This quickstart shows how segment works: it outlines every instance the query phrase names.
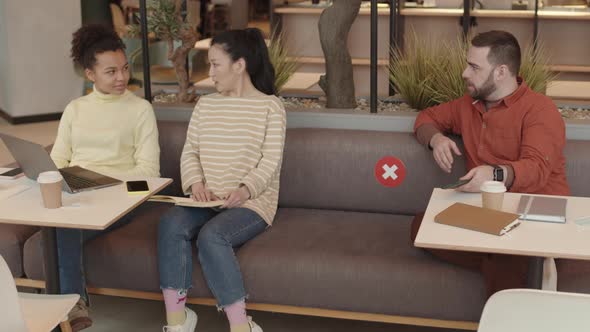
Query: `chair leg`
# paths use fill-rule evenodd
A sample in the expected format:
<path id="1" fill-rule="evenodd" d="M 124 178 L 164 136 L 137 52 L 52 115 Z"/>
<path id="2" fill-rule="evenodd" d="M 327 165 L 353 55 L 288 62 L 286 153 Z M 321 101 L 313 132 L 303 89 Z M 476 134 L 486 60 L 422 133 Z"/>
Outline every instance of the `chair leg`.
<path id="1" fill-rule="evenodd" d="M 66 321 L 60 323 L 60 327 L 62 332 L 72 332 L 72 329 L 70 324 L 69 321 L 66 320 Z"/>

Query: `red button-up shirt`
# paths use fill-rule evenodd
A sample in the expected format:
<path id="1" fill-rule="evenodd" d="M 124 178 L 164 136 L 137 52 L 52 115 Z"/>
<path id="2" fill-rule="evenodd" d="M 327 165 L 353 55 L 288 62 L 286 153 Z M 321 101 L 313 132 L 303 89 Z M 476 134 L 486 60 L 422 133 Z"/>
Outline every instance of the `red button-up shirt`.
<path id="1" fill-rule="evenodd" d="M 518 89 L 495 106 L 486 111 L 484 102 L 474 99 L 467 94 L 459 99 L 421 111 L 416 120 L 414 130 L 425 124 L 431 123 L 442 133 L 452 133 L 461 136 L 465 147 L 467 166 L 468 170 L 481 165 L 510 165 L 514 171 L 514 179 L 510 191 L 514 192 L 559 195 L 569 195 L 570 191 L 566 178 L 563 150 L 565 143 L 565 126 L 560 114 L 551 99 L 530 89 L 524 82 L 520 82 Z"/>

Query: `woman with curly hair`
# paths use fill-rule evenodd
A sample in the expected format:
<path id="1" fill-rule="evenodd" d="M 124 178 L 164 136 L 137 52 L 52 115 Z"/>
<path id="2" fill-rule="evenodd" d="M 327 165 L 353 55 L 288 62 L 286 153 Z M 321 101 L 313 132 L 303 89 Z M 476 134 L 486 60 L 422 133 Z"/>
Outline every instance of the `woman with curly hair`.
<path id="1" fill-rule="evenodd" d="M 127 90 L 129 75 L 129 66 L 124 52 L 125 46 L 120 38 L 111 28 L 100 25 L 86 25 L 73 34 L 71 56 L 76 64 L 82 67 L 87 78 L 94 83 L 92 93 L 76 99 L 67 105 L 60 121 L 58 132 L 51 156 L 58 168 L 73 166 L 79 166 L 117 178 L 125 178 L 130 176 L 159 177 L 159 148 L 157 127 L 154 112 L 150 103 Z M 88 298 L 83 270 L 82 251 L 84 243 L 100 234 L 126 224 L 130 219 L 127 215 L 105 231 L 83 231 L 75 229 L 57 229 L 60 289 L 62 293 L 79 293 L 82 298 L 68 316 L 74 332 L 92 326 L 92 321 L 88 316 Z"/>

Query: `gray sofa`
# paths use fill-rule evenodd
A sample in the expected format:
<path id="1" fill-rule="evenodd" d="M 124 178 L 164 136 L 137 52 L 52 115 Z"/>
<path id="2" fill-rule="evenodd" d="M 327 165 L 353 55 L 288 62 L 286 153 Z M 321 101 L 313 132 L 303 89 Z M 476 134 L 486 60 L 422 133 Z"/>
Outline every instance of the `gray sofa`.
<path id="1" fill-rule="evenodd" d="M 281 180 L 279 209 L 273 226 L 261 235 L 238 249 L 237 253 L 253 307 L 265 310 L 448 327 L 475 328 L 486 300 L 484 283 L 481 274 L 439 261 L 424 251 L 414 247 L 409 238 L 411 220 L 416 213 L 424 211 L 433 188 L 452 182 L 464 173 L 463 160 L 457 160 L 452 174 L 444 174 L 433 162 L 431 152 L 419 145 L 410 133 L 317 129 L 288 129 Z M 136 221 L 86 244 L 85 259 L 88 283 L 94 293 L 152 298 L 159 293 L 156 247 L 157 225 L 161 214 L 171 206 L 163 203 L 147 203 L 141 206 Z M 0 253 L 4 254 L 5 242 L 9 244 L 13 253 L 9 261 L 15 276 L 36 280 L 44 280 L 40 237 L 35 228 L 20 229 L 8 226 L 0 226 Z M 187 123 L 175 122 L 160 122 L 162 176 L 173 178 L 175 182 L 165 190 L 166 194 L 181 195 L 178 160 L 184 141 Z M 575 196 L 590 196 L 590 173 L 590 141 L 568 141 L 566 149 L 568 178 Z M 590 293 L 590 262 L 558 260 L 559 290 Z M 407 165 L 407 176 L 403 184 L 396 188 L 382 187 L 373 176 L 374 164 L 385 155 L 395 155 Z M 197 262 L 194 266 L 193 288 L 188 292 L 194 303 L 211 303 L 212 296 L 206 286 Z"/>

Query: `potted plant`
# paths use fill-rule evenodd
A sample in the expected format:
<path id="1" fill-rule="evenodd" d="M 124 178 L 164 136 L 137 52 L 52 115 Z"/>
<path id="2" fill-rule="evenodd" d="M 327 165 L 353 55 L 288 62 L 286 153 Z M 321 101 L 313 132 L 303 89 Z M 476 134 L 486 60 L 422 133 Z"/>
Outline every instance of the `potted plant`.
<path id="1" fill-rule="evenodd" d="M 461 37 L 451 43 L 433 38 L 419 38 L 416 33 L 413 31 L 407 34 L 403 51 L 398 48 L 392 50 L 392 60 L 389 67 L 390 77 L 402 99 L 412 108 L 420 110 L 461 97 L 465 92 L 465 84 L 462 77 L 466 64 L 466 52 L 469 45 Z M 539 43 L 536 49 L 531 45 L 525 48 L 523 54 L 520 75 L 531 89 L 544 94 L 547 84 L 555 79 L 555 74 L 548 69 L 549 58 L 547 50 Z"/>
<path id="2" fill-rule="evenodd" d="M 178 83 L 179 89 L 177 100 L 181 102 L 189 103 L 195 101 L 195 96 L 190 90 L 189 74 L 186 67 L 186 63 L 189 52 L 193 49 L 195 44 L 199 37 L 197 30 L 198 23 L 189 15 L 185 18 L 182 13 L 183 0 L 152 0 L 148 2 L 147 11 L 147 21 L 148 33 L 164 41 L 167 45 L 167 58 L 172 62 Z M 136 27 L 132 27 L 130 31 L 134 34 L 138 34 L 140 30 Z"/>

